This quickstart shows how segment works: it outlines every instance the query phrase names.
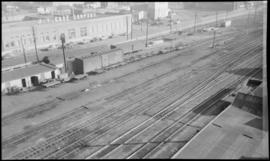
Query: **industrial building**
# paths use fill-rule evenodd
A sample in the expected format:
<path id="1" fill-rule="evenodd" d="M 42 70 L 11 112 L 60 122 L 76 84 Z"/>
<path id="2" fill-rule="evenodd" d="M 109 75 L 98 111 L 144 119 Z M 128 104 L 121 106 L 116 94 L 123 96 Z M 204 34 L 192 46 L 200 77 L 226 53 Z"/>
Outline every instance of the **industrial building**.
<path id="1" fill-rule="evenodd" d="M 14 69 L 10 71 L 2 71 L 2 86 L 1 91 L 5 93 L 8 92 L 9 87 L 25 88 L 34 87 L 32 86 L 37 86 L 42 82 L 46 81 L 47 80 L 58 78 L 60 74 L 60 70 L 58 69 L 53 65 L 41 63 L 37 64 L 32 64 L 18 69 Z"/>
<path id="2" fill-rule="evenodd" d="M 52 20 L 48 20 L 45 22 L 38 23 L 37 21 L 23 22 L 11 23 L 2 25 L 2 42 L 3 52 L 12 51 L 22 51 L 22 42 L 25 49 L 34 49 L 34 39 L 33 35 L 35 34 L 36 40 L 36 44 L 38 48 L 56 44 L 60 44 L 60 34 L 64 33 L 66 38 L 66 42 L 76 41 L 80 41 L 84 39 L 92 39 L 100 37 L 105 36 L 117 35 L 131 32 L 131 14 L 122 14 L 111 16 L 106 16 L 104 15 L 93 18 L 86 14 L 83 15 L 75 16 L 72 21 L 72 17 L 66 16 L 56 20 L 58 21 Z"/>
<path id="3" fill-rule="evenodd" d="M 236 2 L 206 2 L 202 3 L 194 2 L 185 2 L 184 5 L 184 9 L 192 9 L 203 10 L 214 11 L 223 10 L 227 10 L 229 11 L 234 10 L 234 6 Z"/>
<path id="4" fill-rule="evenodd" d="M 149 18 L 153 19 L 164 18 L 168 16 L 169 9 L 168 6 L 168 2 L 155 2 L 153 3 L 149 3 L 148 8 L 148 14 Z"/>
<path id="5" fill-rule="evenodd" d="M 84 56 L 69 60 L 67 63 L 67 68 L 69 76 L 72 72 L 76 75 L 81 74 L 85 74 L 89 72 L 95 71 L 102 68 L 108 67 L 115 64 L 119 63 L 123 61 L 123 53 L 121 49 L 117 48 L 101 53 L 93 53 L 90 55 Z"/>

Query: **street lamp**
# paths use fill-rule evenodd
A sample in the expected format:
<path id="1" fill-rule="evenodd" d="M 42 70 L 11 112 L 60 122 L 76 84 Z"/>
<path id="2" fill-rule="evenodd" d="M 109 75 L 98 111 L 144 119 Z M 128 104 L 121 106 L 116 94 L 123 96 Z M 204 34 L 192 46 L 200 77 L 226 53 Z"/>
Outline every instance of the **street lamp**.
<path id="1" fill-rule="evenodd" d="M 60 39 L 62 43 L 63 56 L 64 60 L 64 65 L 65 73 L 67 71 L 66 68 L 66 61 L 64 49 L 65 38 L 65 34 L 63 32 L 60 36 Z"/>

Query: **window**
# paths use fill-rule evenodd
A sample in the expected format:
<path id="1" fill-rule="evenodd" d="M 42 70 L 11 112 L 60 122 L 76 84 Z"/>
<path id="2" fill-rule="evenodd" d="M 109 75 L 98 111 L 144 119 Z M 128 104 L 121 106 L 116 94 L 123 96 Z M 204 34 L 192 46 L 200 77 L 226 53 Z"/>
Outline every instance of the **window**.
<path id="1" fill-rule="evenodd" d="M 11 43 L 11 47 L 14 47 L 15 45 L 14 41 L 11 41 L 10 45 Z"/>
<path id="2" fill-rule="evenodd" d="M 46 41 L 50 41 L 49 35 L 46 36 Z"/>
<path id="3" fill-rule="evenodd" d="M 77 38 L 76 37 L 75 29 L 69 29 L 68 31 L 68 35 L 69 39 Z"/>
<path id="4" fill-rule="evenodd" d="M 83 27 L 81 28 L 80 29 L 80 33 L 81 37 L 83 37 L 87 36 L 87 27 Z"/>

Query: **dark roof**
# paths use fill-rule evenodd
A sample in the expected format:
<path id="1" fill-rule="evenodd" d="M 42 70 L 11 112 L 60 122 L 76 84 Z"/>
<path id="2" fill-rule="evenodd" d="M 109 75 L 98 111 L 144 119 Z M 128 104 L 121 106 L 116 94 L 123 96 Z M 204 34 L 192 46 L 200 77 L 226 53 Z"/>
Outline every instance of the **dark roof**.
<path id="1" fill-rule="evenodd" d="M 56 67 L 52 65 L 41 63 L 43 64 L 35 64 L 24 67 L 17 69 L 11 70 L 13 71 L 8 71 L 2 72 L 2 82 L 5 82 L 22 78 L 46 72 L 51 71 L 56 69 Z"/>

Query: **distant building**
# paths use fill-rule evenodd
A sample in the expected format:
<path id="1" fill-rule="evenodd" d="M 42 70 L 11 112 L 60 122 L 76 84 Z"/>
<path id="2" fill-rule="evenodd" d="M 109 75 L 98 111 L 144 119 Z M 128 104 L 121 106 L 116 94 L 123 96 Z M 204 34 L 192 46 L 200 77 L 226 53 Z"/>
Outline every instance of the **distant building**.
<path id="1" fill-rule="evenodd" d="M 168 2 L 149 2 L 148 7 L 148 14 L 149 18 L 153 19 L 164 18 L 168 16 L 169 9 L 168 6 Z"/>
<path id="2" fill-rule="evenodd" d="M 37 86 L 41 83 L 40 82 L 57 78 L 61 71 L 54 66 L 49 64 L 39 63 L 41 64 L 35 64 L 20 68 L 9 71 L 2 71 L 2 92 L 7 93 L 9 88 L 13 87 L 22 88 L 26 88 L 30 87 Z"/>
<path id="3" fill-rule="evenodd" d="M 45 21 L 46 22 L 38 24 L 38 21 L 32 21 L 21 23 L 10 23 L 2 25 L 2 40 L 3 52 L 9 52 L 23 49 L 21 43 L 23 43 L 25 49 L 34 49 L 33 32 L 32 25 L 34 28 L 38 48 L 45 47 L 56 44 L 60 44 L 60 34 L 63 33 L 66 35 L 66 42 L 80 41 L 84 39 L 88 39 L 88 40 L 105 36 L 117 35 L 131 32 L 131 14 L 123 14 L 111 16 L 102 16 L 92 17 L 88 14 L 80 14 L 82 15 L 70 16 L 65 16 L 56 18 L 57 22 L 53 20 L 49 22 Z M 128 29 L 126 28 L 128 24 Z"/>
<path id="4" fill-rule="evenodd" d="M 168 2 L 168 8 L 171 10 L 177 10 L 175 11 L 179 10 L 184 9 L 184 4 L 183 3 L 185 2 Z"/>
<path id="5" fill-rule="evenodd" d="M 55 6 L 73 6 L 75 4 L 82 5 L 86 2 L 53 2 L 52 5 Z"/>
<path id="6" fill-rule="evenodd" d="M 238 3 L 236 2 L 186 2 L 182 3 L 184 4 L 184 9 L 188 9 L 195 10 L 195 9 L 200 10 L 212 11 L 227 10 L 229 11 L 234 9 L 235 3 Z"/>

